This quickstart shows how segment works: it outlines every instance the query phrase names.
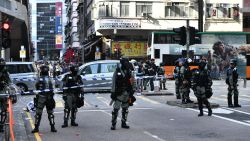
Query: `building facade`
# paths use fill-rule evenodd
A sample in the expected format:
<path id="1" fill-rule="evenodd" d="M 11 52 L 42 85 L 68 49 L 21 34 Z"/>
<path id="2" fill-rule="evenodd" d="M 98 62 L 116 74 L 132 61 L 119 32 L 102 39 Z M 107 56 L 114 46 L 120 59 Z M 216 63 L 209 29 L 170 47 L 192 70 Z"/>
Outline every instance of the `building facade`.
<path id="1" fill-rule="evenodd" d="M 29 4 L 28 6 L 29 1 L 27 0 L 0 0 L 0 24 L 2 25 L 3 21 L 9 23 L 10 27 L 10 40 L 11 44 L 10 44 L 9 48 L 8 48 L 1 52 L 1 57 L 5 58 L 7 62 L 8 61 L 20 61 L 21 59 L 19 55 L 19 52 L 21 48 L 22 45 L 26 51 L 25 61 L 26 60 L 31 60 L 31 58 L 30 54 L 32 54 L 30 42 L 30 38 L 29 33 L 30 32 L 29 27 L 29 23 L 28 14 Z M 2 37 L 0 41 L 2 42 Z M 2 44 L 1 47 L 2 49 Z"/>
<path id="2" fill-rule="evenodd" d="M 63 40 L 64 36 L 63 31 L 63 26 L 64 28 L 66 18 L 64 18 L 65 16 L 65 7 L 63 1 L 41 0 L 33 0 L 31 1 L 32 9 L 32 14 L 31 18 L 32 24 L 32 39 L 35 52 L 35 56 L 34 60 L 57 60 L 64 55 L 63 54 L 65 46 Z"/>

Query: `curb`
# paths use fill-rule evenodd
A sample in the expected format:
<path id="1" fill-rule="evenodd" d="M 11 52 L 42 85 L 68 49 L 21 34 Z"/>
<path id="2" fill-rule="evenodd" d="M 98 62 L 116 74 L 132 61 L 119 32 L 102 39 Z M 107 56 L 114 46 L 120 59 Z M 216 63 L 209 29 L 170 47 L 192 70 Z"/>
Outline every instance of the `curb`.
<path id="1" fill-rule="evenodd" d="M 155 96 L 168 95 L 175 95 L 173 93 L 166 91 L 160 91 L 152 92 L 144 91 L 140 93 L 142 94 L 140 95 L 151 96 Z"/>

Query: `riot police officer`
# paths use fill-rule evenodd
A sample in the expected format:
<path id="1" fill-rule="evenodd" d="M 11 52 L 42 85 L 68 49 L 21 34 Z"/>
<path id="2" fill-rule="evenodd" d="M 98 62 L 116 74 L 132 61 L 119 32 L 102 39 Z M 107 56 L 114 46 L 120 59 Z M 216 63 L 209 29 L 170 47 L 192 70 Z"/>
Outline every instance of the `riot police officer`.
<path id="1" fill-rule="evenodd" d="M 111 93 L 111 97 L 112 101 L 114 101 L 112 114 L 112 118 L 111 122 L 112 122 L 111 130 L 115 130 L 116 128 L 116 126 L 117 118 L 120 107 L 122 108 L 122 112 L 121 127 L 127 129 L 131 128 L 126 124 L 128 114 L 128 110 L 129 106 L 132 106 L 132 104 L 135 100 L 134 96 L 133 95 L 134 91 L 133 86 L 133 79 L 129 65 L 129 60 L 126 58 L 121 58 L 120 61 L 120 65 L 122 66 L 118 66 L 115 72 L 114 71 L 112 86 Z"/>
<path id="2" fill-rule="evenodd" d="M 179 60 L 176 60 L 175 65 L 174 73 L 175 85 L 176 98 L 179 99 L 181 99 L 180 90 L 179 92 L 180 88 L 180 81 L 181 83 L 180 76 L 180 69 L 183 64 L 182 63 L 181 61 L 179 64 Z"/>
<path id="3" fill-rule="evenodd" d="M 57 132 L 56 128 L 55 130 L 55 126 L 53 110 L 55 107 L 55 101 L 53 97 L 54 95 L 53 90 L 53 86 L 52 81 L 49 76 L 49 67 L 46 65 L 42 65 L 40 68 L 40 76 L 37 81 L 36 84 L 36 89 L 40 91 L 38 93 L 34 99 L 34 103 L 36 108 L 35 123 L 35 127 L 32 131 L 32 133 L 34 133 L 39 132 L 39 128 L 42 115 L 44 106 L 46 106 L 47 114 L 48 112 L 48 117 L 50 124 L 51 128 L 51 132 Z"/>
<path id="4" fill-rule="evenodd" d="M 182 104 L 193 103 L 193 101 L 191 101 L 189 96 L 191 83 L 191 75 L 192 77 L 191 71 L 189 65 L 190 60 L 185 58 L 181 58 L 183 59 L 180 59 L 179 64 L 181 66 L 180 69 L 180 93 L 182 97 Z"/>
<path id="5" fill-rule="evenodd" d="M 2 58 L 0 58 L 0 94 L 5 94 L 5 93 L 4 89 L 6 85 L 10 84 L 11 82 L 9 75 L 9 74 L 6 69 L 5 66 L 6 64 L 4 59 Z M 1 97 L 0 100 L 0 106 L 1 110 L 0 115 L 0 132 L 3 132 L 3 126 L 6 120 L 7 112 L 7 98 L 5 97 Z"/>
<path id="6" fill-rule="evenodd" d="M 198 105 L 200 112 L 198 115 L 199 116 L 203 116 L 203 103 L 205 104 L 208 109 L 208 116 L 211 116 L 212 114 L 212 110 L 209 102 L 208 99 L 211 95 L 210 94 L 211 92 L 212 80 L 210 76 L 210 72 L 206 69 L 206 60 L 200 60 L 198 67 L 198 69 L 194 70 L 193 75 L 192 83 L 192 87 L 194 91 L 195 96 L 197 97 Z M 208 94 L 210 95 L 207 95 Z"/>
<path id="7" fill-rule="evenodd" d="M 81 76 L 77 74 L 78 70 L 78 68 L 76 65 L 72 65 L 71 67 L 70 65 L 70 73 L 66 75 L 65 76 L 62 80 L 63 82 L 63 87 L 66 88 L 63 92 L 63 100 L 65 101 L 64 114 L 64 122 L 62 126 L 62 128 L 68 127 L 68 121 L 70 113 L 71 111 L 71 126 L 78 126 L 78 125 L 75 121 L 76 118 L 77 108 L 81 108 L 79 107 L 83 106 L 83 102 L 84 100 L 82 95 L 83 89 L 82 84 L 83 86 L 83 82 Z M 69 88 L 72 87 L 74 88 Z"/>
<path id="8" fill-rule="evenodd" d="M 237 88 L 238 84 L 237 85 L 238 79 L 238 74 L 237 69 L 236 67 L 237 63 L 235 59 L 231 59 L 230 62 L 230 66 L 227 70 L 227 75 L 226 82 L 228 86 L 228 95 L 227 100 L 228 98 L 228 107 L 241 107 L 241 105 L 239 105 L 238 101 L 238 97 L 239 93 Z M 234 95 L 234 106 L 232 103 L 232 95 Z"/>
<path id="9" fill-rule="evenodd" d="M 160 65 L 157 69 L 157 74 L 159 78 L 160 76 L 160 90 L 163 90 L 161 89 L 166 90 L 166 79 L 165 74 L 164 63 L 160 63 Z"/>

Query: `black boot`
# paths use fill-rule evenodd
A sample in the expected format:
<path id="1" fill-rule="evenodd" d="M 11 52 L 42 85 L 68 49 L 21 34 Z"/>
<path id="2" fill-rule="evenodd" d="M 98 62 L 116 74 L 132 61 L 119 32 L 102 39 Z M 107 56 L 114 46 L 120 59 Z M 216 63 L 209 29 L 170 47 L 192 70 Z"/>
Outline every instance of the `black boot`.
<path id="1" fill-rule="evenodd" d="M 229 93 L 227 98 L 228 100 L 228 107 L 230 108 L 234 107 L 232 103 L 232 95 L 230 94 Z"/>
<path id="2" fill-rule="evenodd" d="M 4 124 L 0 123 L 0 133 L 4 132 L 3 125 Z"/>
<path id="3" fill-rule="evenodd" d="M 35 115 L 35 127 L 32 131 L 31 133 L 35 133 L 39 132 L 39 127 L 41 119 L 41 115 Z"/>
<path id="4" fill-rule="evenodd" d="M 200 112 L 198 115 L 198 117 L 203 116 L 203 103 L 202 98 L 197 98 L 198 104 L 198 105 Z"/>
<path id="5" fill-rule="evenodd" d="M 234 96 L 234 107 L 240 107 L 242 106 L 238 104 L 238 96 Z"/>
<path id="6" fill-rule="evenodd" d="M 57 131 L 54 125 L 55 125 L 54 119 L 54 115 L 52 114 L 48 114 L 48 118 L 50 123 L 51 128 L 51 132 L 57 132 Z"/>
<path id="7" fill-rule="evenodd" d="M 70 113 L 69 109 L 64 109 L 64 122 L 62 126 L 60 127 L 64 128 L 68 127 L 68 125 L 69 113 Z"/>
<path id="8" fill-rule="evenodd" d="M 116 130 L 116 125 L 118 113 L 118 109 L 114 109 L 112 112 L 112 117 L 111 124 L 112 122 L 111 129 L 112 130 Z"/>
<path id="9" fill-rule="evenodd" d="M 122 128 L 129 129 L 130 127 L 126 124 L 128 113 L 128 109 L 124 108 L 122 110 L 122 118 L 121 122 L 122 120 L 121 126 Z"/>
<path id="10" fill-rule="evenodd" d="M 199 112 L 198 117 L 203 116 L 203 109 L 200 109 L 200 114 Z"/>
<path id="11" fill-rule="evenodd" d="M 208 110 L 208 116 L 211 116 L 212 114 L 212 109 L 210 107 Z"/>
<path id="12" fill-rule="evenodd" d="M 73 109 L 71 113 L 71 126 L 77 126 L 79 125 L 75 122 L 77 109 Z"/>

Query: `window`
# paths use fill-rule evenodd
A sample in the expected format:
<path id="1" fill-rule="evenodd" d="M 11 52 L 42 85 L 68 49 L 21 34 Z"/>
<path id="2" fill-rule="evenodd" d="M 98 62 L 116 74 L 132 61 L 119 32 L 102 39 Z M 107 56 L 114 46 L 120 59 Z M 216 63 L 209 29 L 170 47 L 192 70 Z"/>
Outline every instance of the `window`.
<path id="1" fill-rule="evenodd" d="M 113 64 L 101 64 L 101 73 L 107 73 L 114 72 L 116 70 L 117 66 L 117 64 L 115 63 L 111 63 Z"/>
<path id="2" fill-rule="evenodd" d="M 155 58 L 158 59 L 160 58 L 160 49 L 155 49 L 154 54 Z"/>
<path id="3" fill-rule="evenodd" d="M 90 65 L 85 68 L 82 73 L 83 74 L 97 74 L 98 72 L 98 64 L 92 64 L 94 65 Z"/>
<path id="4" fill-rule="evenodd" d="M 137 4 L 136 2 L 136 15 L 137 17 L 141 17 L 142 15 L 142 13 L 152 14 L 152 3 L 142 3 L 138 2 Z"/>
<path id="5" fill-rule="evenodd" d="M 210 3 L 206 4 L 206 18 L 232 18 L 238 16 L 235 11 L 236 8 L 231 7 L 231 5 L 229 4 L 221 3 L 213 4 Z"/>
<path id="6" fill-rule="evenodd" d="M 183 3 L 177 2 L 172 4 L 174 5 L 172 6 L 166 6 L 165 9 L 165 16 L 168 17 L 197 17 L 197 11 L 198 10 L 194 9 L 198 7 L 191 7 L 187 4 L 189 3 Z"/>
<path id="7" fill-rule="evenodd" d="M 121 6 L 121 11 L 120 14 L 121 12 L 121 17 L 128 17 L 129 15 L 129 3 L 127 2 L 122 2 L 120 8 Z"/>
<path id="8" fill-rule="evenodd" d="M 108 17 L 112 16 L 112 5 L 108 5 L 102 4 L 103 5 L 99 5 L 99 17 Z"/>
<path id="9" fill-rule="evenodd" d="M 175 44 L 178 42 L 174 40 L 178 38 L 176 37 L 179 35 L 169 34 L 154 34 L 154 43 L 157 44 Z"/>

